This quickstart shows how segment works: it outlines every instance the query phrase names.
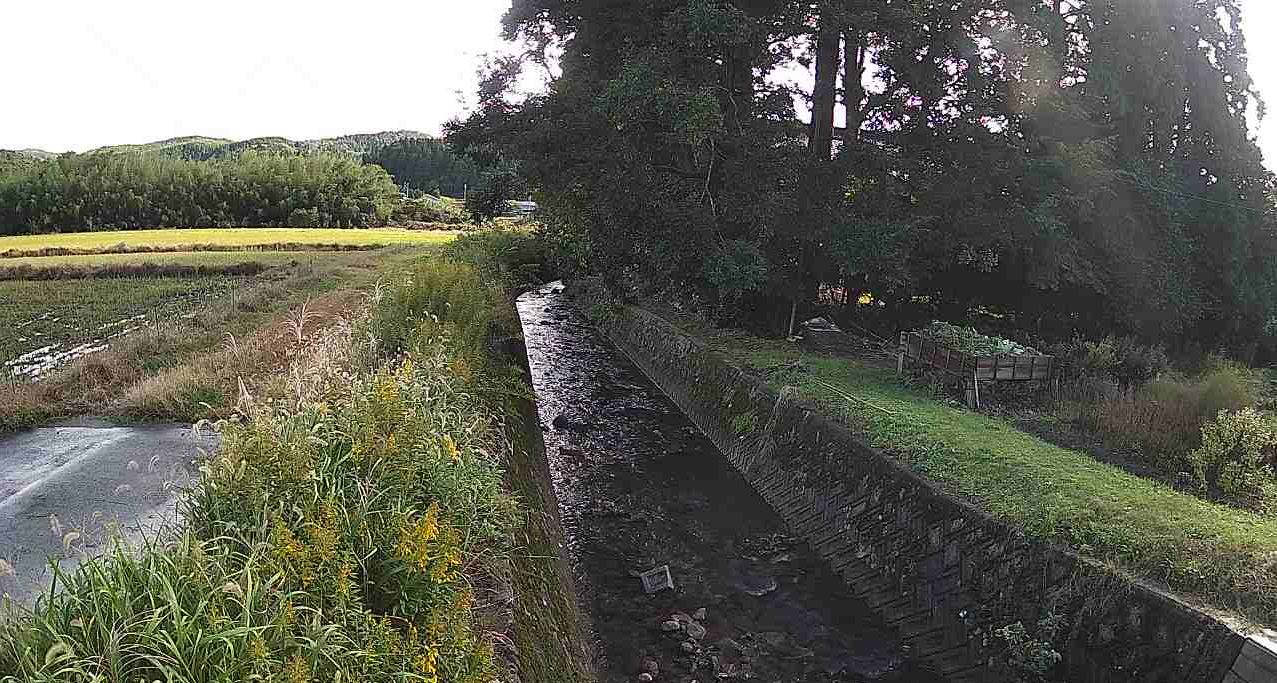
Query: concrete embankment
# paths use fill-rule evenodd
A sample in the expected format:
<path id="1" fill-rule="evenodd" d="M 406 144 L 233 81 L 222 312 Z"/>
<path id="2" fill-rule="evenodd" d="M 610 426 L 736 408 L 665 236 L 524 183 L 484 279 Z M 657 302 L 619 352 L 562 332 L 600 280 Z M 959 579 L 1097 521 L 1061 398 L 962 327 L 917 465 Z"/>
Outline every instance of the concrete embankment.
<path id="1" fill-rule="evenodd" d="M 1006 664 L 1005 645 L 992 633 L 1016 621 L 1032 628 L 1045 614 L 1063 618 L 1066 625 L 1055 644 L 1063 657 L 1053 674 L 1072 683 L 1131 681 L 1264 683 L 1277 680 L 1277 659 L 1262 641 L 1245 637 L 1224 620 L 1196 609 L 1174 596 L 1131 579 L 1067 549 L 1032 540 L 969 503 L 949 495 L 893 459 L 865 445 L 844 428 L 788 394 L 779 395 L 696 340 L 654 314 L 631 306 L 618 310 L 606 329 L 611 339 L 682 408 L 791 527 L 809 541 L 846 583 L 902 635 L 915 655 L 956 681 L 1010 680 L 1018 673 Z"/>
<path id="2" fill-rule="evenodd" d="M 865 603 L 855 598 L 808 544 L 787 531 L 783 521 L 715 447 L 643 373 L 619 353 L 551 287 L 521 296 L 518 302 L 553 485 L 549 498 L 557 500 L 580 603 L 592 622 L 599 679 L 609 681 L 655 680 L 682 683 L 713 680 L 938 683 L 943 679 L 917 665 Z"/>

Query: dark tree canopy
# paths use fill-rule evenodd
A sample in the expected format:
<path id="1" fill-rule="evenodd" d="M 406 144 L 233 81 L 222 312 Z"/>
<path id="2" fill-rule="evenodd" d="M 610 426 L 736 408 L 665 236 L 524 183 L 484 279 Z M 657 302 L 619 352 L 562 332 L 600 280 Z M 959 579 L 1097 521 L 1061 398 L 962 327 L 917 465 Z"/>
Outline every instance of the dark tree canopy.
<path id="1" fill-rule="evenodd" d="M 476 187 L 480 180 L 479 170 L 474 161 L 455 155 L 443 141 L 427 138 L 415 138 L 402 140 L 374 149 L 364 156 L 365 162 L 374 163 L 386 169 L 400 187 L 432 194 L 460 197 L 470 188 Z"/>
<path id="2" fill-rule="evenodd" d="M 501 60 L 481 85 L 478 109 L 448 130 L 457 149 L 518 160 L 555 228 L 576 237 L 596 268 L 617 286 L 678 295 L 713 316 L 781 333 L 791 304 L 809 311 L 821 291 L 873 295 L 876 311 L 901 325 L 926 315 L 960 319 L 983 313 L 1047 337 L 1117 333 L 1250 355 L 1269 336 L 1277 306 L 1277 246 L 1274 242 L 1272 180 L 1247 129 L 1246 113 L 1253 100 L 1237 0 L 954 0 L 789 2 L 780 0 L 515 0 L 505 20 L 507 34 L 561 50 L 561 74 L 542 95 L 519 101 L 505 96 L 520 61 Z M 813 87 L 797 93 L 775 76 L 806 69 Z M 810 124 L 799 119 L 795 95 L 813 115 Z"/>

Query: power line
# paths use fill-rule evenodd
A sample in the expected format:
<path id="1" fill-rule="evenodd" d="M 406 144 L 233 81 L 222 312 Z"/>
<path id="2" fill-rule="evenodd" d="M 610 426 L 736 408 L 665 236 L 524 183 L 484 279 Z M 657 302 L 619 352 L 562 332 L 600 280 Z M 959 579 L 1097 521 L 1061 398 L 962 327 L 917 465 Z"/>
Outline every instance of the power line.
<path id="1" fill-rule="evenodd" d="M 1150 190 L 1161 192 L 1166 194 L 1210 203 L 1264 215 L 1268 212 L 1258 209 L 1239 204 L 1212 199 L 1202 196 L 1160 187 L 1130 179 L 1121 177 L 1125 172 L 1119 172 L 1114 179 L 1128 184 Z"/>

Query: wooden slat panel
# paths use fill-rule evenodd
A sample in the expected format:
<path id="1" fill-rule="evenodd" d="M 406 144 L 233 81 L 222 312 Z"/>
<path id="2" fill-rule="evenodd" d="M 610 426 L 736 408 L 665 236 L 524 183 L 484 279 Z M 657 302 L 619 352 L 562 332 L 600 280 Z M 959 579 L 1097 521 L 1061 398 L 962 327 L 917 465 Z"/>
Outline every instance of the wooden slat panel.
<path id="1" fill-rule="evenodd" d="M 1045 380 L 1052 378 L 1053 357 L 1045 355 L 1036 356 L 1003 354 L 976 357 L 966 354 L 924 337 L 920 334 L 904 332 L 902 336 L 901 346 L 905 357 L 912 362 L 923 362 L 940 369 L 962 374 L 968 377 L 974 376 L 978 381 L 1012 381 Z"/>

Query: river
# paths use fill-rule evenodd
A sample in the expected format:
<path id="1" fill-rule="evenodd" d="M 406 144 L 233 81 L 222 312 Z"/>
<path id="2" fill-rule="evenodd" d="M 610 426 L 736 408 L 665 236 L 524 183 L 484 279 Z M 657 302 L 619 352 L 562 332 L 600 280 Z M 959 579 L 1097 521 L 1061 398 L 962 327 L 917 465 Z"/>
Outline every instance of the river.
<path id="1" fill-rule="evenodd" d="M 892 630 L 883 626 L 804 542 L 788 534 L 783 522 L 671 401 L 563 299 L 557 283 L 523 295 L 518 302 L 555 491 L 558 498 L 580 600 L 592 623 L 600 670 L 607 681 L 636 681 L 646 671 L 657 681 L 755 680 L 760 681 L 891 681 L 929 683 L 943 680 L 911 663 Z M 638 574 L 667 565 L 674 588 L 648 595 Z"/>

